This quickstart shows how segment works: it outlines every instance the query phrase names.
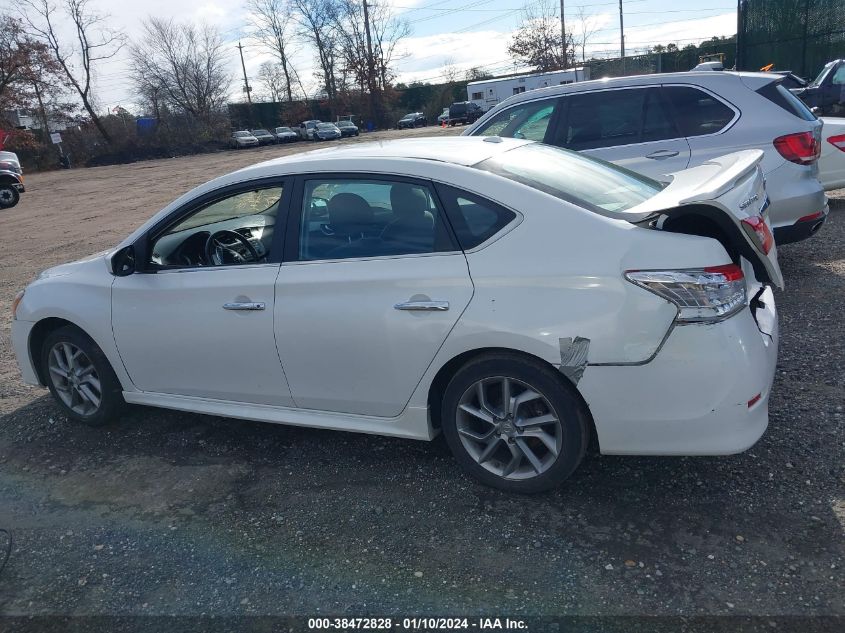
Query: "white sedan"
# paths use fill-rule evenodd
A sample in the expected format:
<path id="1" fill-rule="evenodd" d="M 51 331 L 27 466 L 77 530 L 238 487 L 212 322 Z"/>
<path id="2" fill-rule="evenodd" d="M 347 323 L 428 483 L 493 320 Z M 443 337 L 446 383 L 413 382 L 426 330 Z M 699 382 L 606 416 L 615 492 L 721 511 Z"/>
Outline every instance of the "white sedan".
<path id="1" fill-rule="evenodd" d="M 766 212 L 767 200 L 757 150 L 732 154 L 675 174 L 668 187 L 591 157 L 515 139 L 464 137 L 364 144 L 279 158 L 220 177 L 180 197 L 109 252 L 45 271 L 18 296 L 14 305 L 13 342 L 24 381 L 47 386 L 68 418 L 95 426 L 118 419 L 125 402 L 246 419 L 429 440 L 442 431 L 460 466 L 486 484 L 517 492 L 535 492 L 558 484 L 577 468 L 593 433 L 603 454 L 704 455 L 736 453 L 753 445 L 764 432 L 779 339 L 771 285 L 783 284 Z"/>
<path id="2" fill-rule="evenodd" d="M 845 118 L 831 117 L 824 117 L 823 120 L 821 151 L 818 163 L 819 167 L 818 178 L 826 191 L 842 188 L 845 188 Z"/>

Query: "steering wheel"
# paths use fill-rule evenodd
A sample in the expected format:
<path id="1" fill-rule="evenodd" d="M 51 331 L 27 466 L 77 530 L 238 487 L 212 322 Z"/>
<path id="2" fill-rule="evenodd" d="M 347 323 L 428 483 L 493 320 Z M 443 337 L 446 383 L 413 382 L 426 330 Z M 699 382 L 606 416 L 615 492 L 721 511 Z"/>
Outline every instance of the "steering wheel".
<path id="1" fill-rule="evenodd" d="M 210 235 L 205 244 L 205 255 L 209 264 L 217 266 L 234 263 L 235 264 L 258 262 L 261 258 L 253 245 L 246 237 L 235 231 L 226 229 L 217 231 Z M 247 252 L 247 257 L 233 247 L 233 241 L 243 245 Z M 230 257 L 231 261 L 226 261 L 226 256 Z M 222 238 L 230 238 L 224 242 Z"/>

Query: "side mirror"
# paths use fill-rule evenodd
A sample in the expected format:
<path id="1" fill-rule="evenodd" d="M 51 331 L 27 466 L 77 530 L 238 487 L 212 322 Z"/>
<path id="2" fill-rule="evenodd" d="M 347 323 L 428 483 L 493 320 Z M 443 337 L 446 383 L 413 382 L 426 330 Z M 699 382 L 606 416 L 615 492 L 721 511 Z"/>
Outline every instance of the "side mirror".
<path id="1" fill-rule="evenodd" d="M 134 273 L 136 268 L 135 250 L 133 245 L 129 245 L 119 250 L 112 255 L 109 262 L 110 271 L 114 276 L 121 277 L 130 275 Z"/>
<path id="2" fill-rule="evenodd" d="M 809 109 L 813 114 L 817 116 L 821 116 L 822 112 L 820 107 L 816 106 L 813 107 Z"/>

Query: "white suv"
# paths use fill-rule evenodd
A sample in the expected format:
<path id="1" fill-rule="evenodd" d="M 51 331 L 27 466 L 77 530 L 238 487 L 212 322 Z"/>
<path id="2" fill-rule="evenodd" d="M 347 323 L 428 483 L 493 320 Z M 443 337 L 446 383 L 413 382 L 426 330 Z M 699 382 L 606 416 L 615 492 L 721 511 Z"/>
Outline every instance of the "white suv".
<path id="1" fill-rule="evenodd" d="M 827 199 L 817 177 L 822 124 L 801 101 L 780 85 L 783 78 L 777 74 L 720 72 L 707 71 L 636 76 L 583 82 L 520 93 L 496 105 L 463 134 L 467 135 L 513 137 L 539 141 L 595 156 L 663 181 L 668 174 L 702 164 L 715 157 L 743 149 L 762 149 L 765 153 L 762 166 L 771 203 L 769 217 L 778 243 L 794 242 L 808 237 L 819 229 L 828 215 Z"/>

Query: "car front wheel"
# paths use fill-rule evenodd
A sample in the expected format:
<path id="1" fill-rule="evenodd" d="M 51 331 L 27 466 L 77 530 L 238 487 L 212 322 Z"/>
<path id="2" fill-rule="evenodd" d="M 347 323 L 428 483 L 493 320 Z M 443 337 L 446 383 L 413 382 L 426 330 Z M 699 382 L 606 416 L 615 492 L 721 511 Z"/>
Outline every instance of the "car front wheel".
<path id="1" fill-rule="evenodd" d="M 48 388 L 59 405 L 70 418 L 91 426 L 101 426 L 116 419 L 124 405 L 121 386 L 106 356 L 95 342 L 75 326 L 65 326 L 50 333 L 46 338 L 42 347 L 42 364 Z"/>
<path id="2" fill-rule="evenodd" d="M 0 185 L 0 208 L 10 208 L 15 206 L 19 201 L 20 195 L 16 188 L 10 185 Z"/>
<path id="3" fill-rule="evenodd" d="M 516 493 L 536 493 L 555 487 L 569 477 L 581 462 L 586 451 L 589 436 L 588 415 L 573 386 L 553 369 L 542 364 L 516 355 L 497 354 L 484 356 L 469 362 L 455 374 L 445 391 L 441 410 L 442 430 L 453 455 L 466 472 L 489 486 Z"/>

